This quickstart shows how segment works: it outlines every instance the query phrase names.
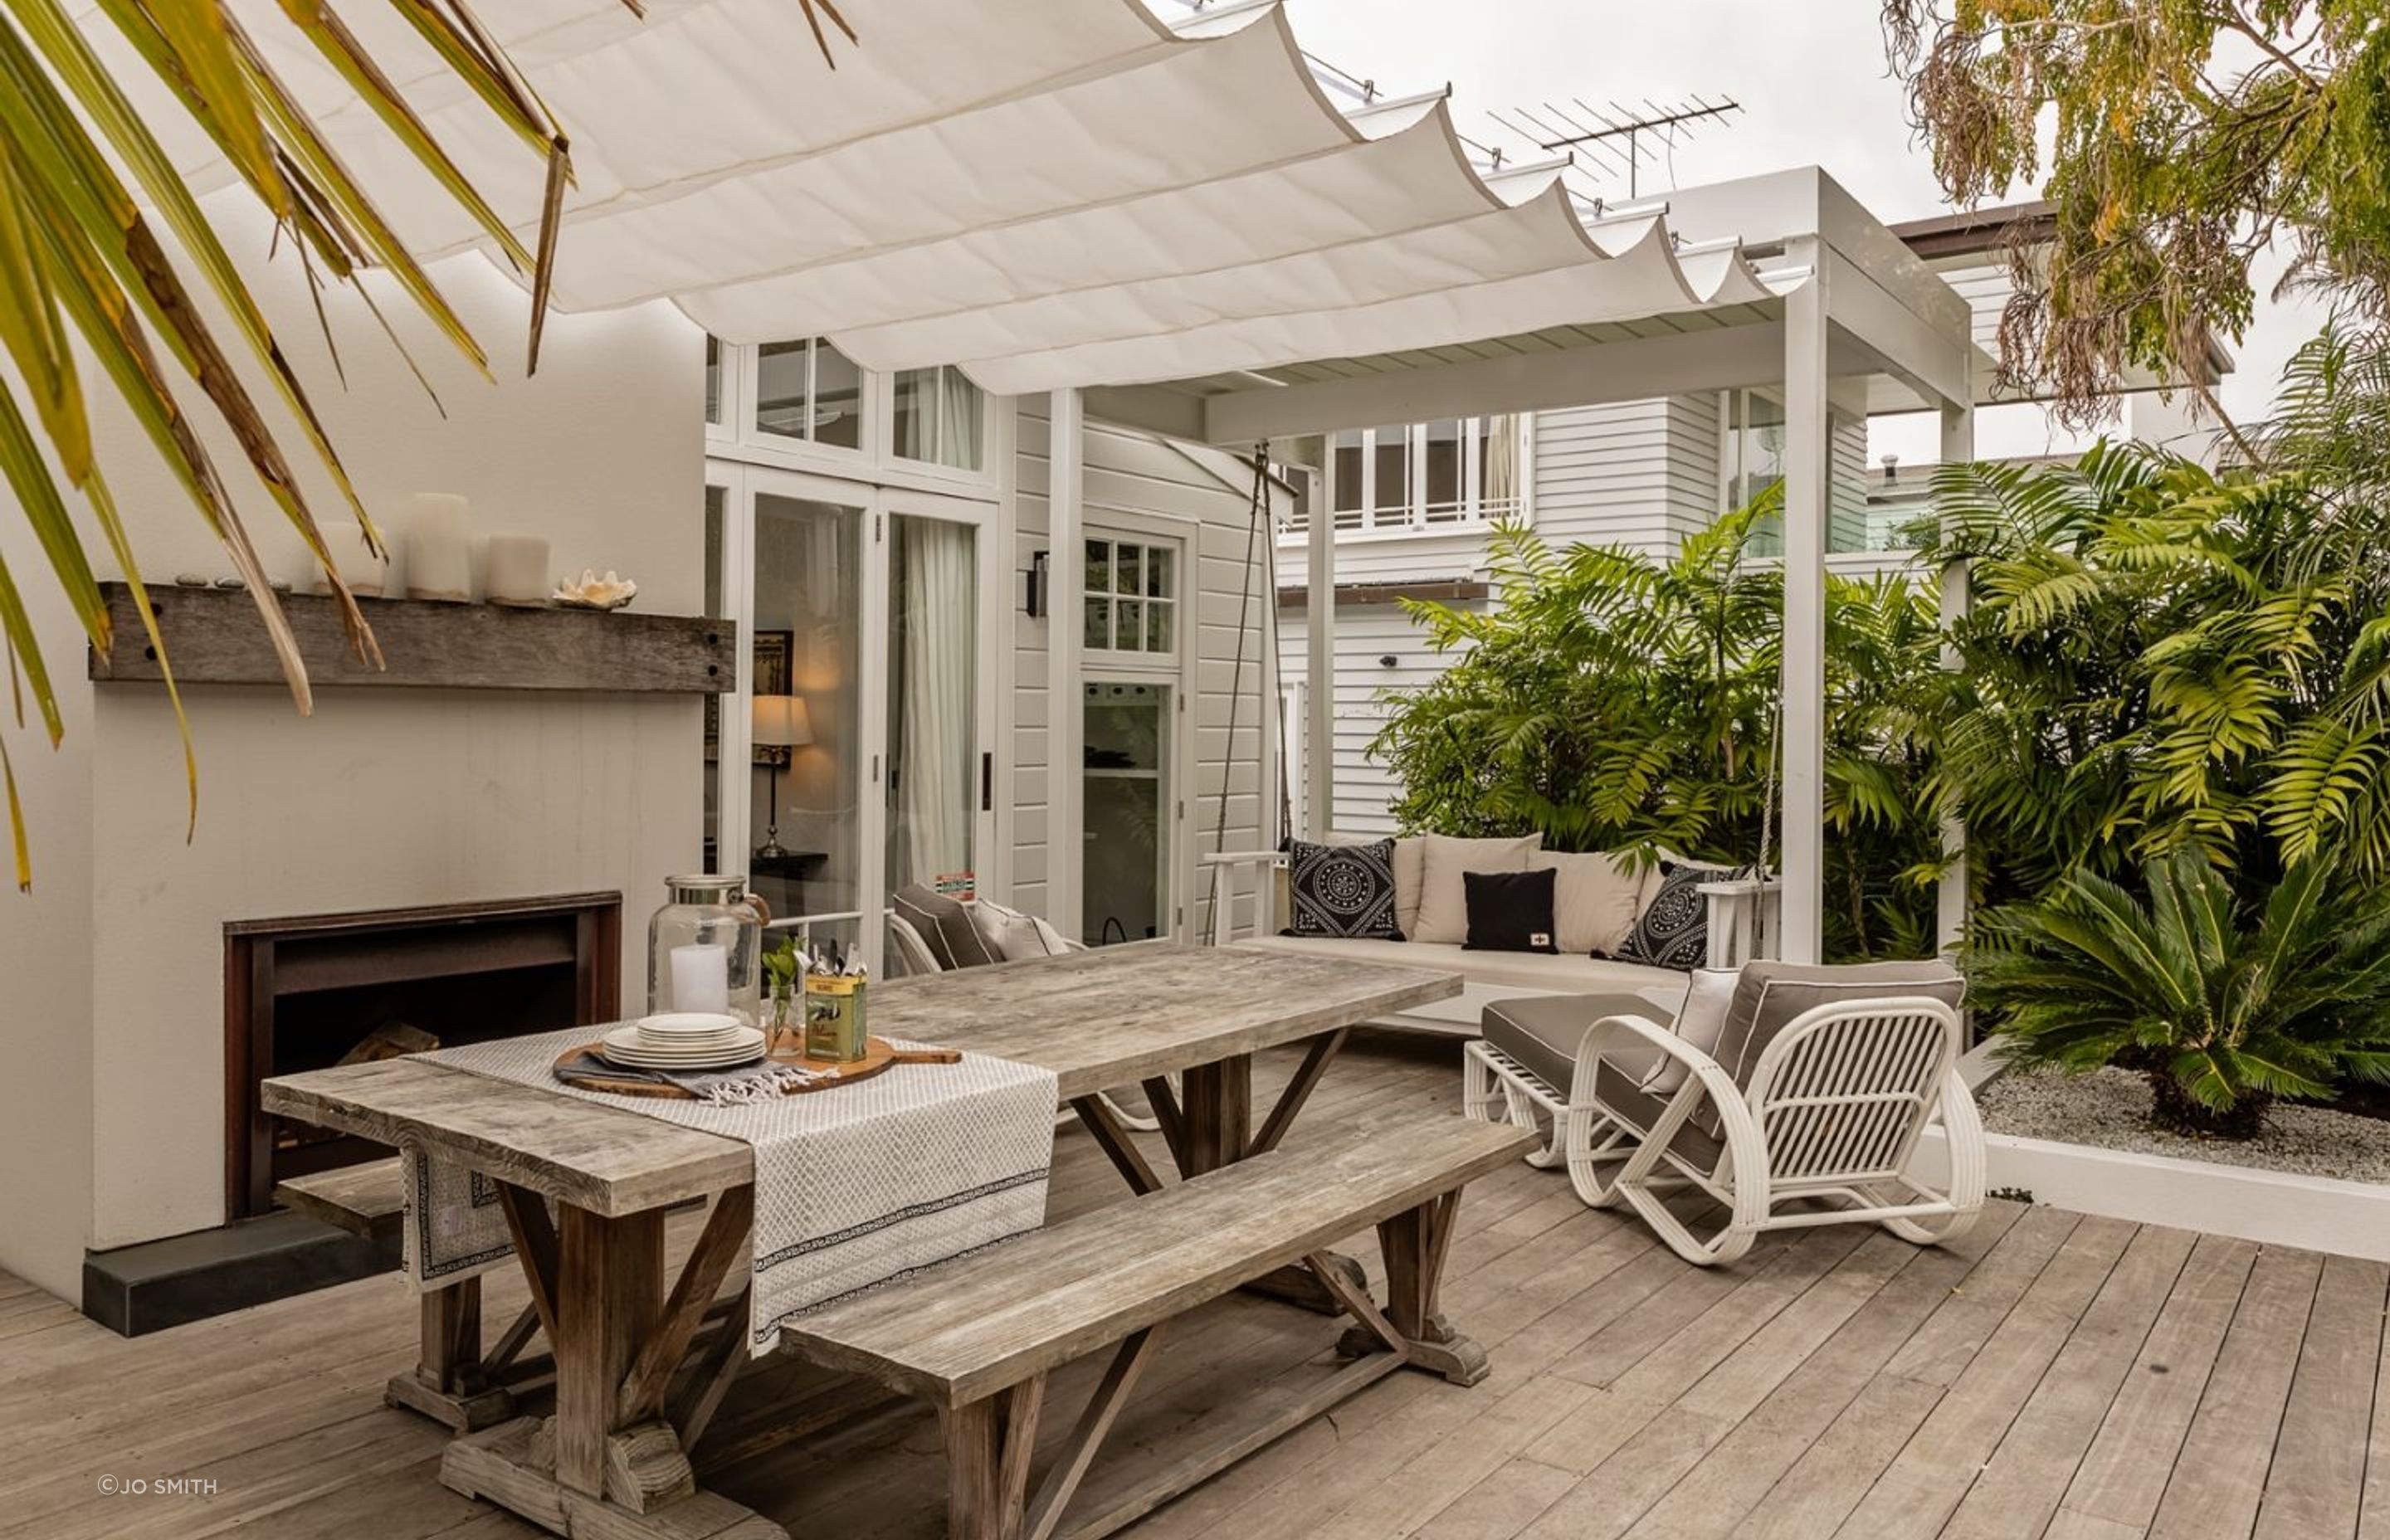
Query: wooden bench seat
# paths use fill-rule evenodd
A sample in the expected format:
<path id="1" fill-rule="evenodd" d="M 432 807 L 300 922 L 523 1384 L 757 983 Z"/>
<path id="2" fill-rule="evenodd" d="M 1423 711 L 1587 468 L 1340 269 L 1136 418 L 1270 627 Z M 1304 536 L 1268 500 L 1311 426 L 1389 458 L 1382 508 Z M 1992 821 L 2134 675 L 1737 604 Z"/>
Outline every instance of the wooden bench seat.
<path id="1" fill-rule="evenodd" d="M 1336 1148 L 1268 1152 L 1144 1197 L 1101 1209 L 801 1316 L 783 1332 L 788 1350 L 829 1367 L 866 1375 L 937 1406 L 945 1425 L 950 1468 L 950 1533 L 959 1540 L 1047 1540 L 1167 1322 L 1290 1264 L 1304 1264 L 1361 1324 L 1343 1343 L 1356 1360 L 1322 1382 L 1321 1392 L 1205 1452 L 1189 1452 L 1151 1484 L 1116 1496 L 1068 1531 L 1079 1540 L 1111 1532 L 1389 1372 L 1408 1365 L 1471 1384 L 1486 1372 L 1483 1351 L 1451 1332 L 1435 1311 L 1435 1291 L 1460 1189 L 1471 1180 L 1520 1157 L 1533 1141 L 1522 1131 L 1440 1117 L 1406 1121 Z M 1031 1499 L 1028 1467 L 1047 1372 L 1111 1343 L 1119 1346 L 1069 1445 Z M 1382 1309 L 1324 1255 L 1331 1242 L 1374 1225 L 1385 1257 L 1390 1298 Z"/>
<path id="2" fill-rule="evenodd" d="M 399 1157 L 392 1157 L 289 1178 L 274 1186 L 274 1202 L 374 1241 L 397 1239 L 404 1214 L 403 1175 Z"/>

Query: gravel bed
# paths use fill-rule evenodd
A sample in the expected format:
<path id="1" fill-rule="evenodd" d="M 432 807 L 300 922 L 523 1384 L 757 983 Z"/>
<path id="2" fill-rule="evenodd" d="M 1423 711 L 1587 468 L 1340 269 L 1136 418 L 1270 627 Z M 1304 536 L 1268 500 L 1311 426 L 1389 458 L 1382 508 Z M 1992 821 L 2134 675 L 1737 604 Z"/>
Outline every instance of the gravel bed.
<path id="1" fill-rule="evenodd" d="M 2390 1123 L 2308 1106 L 2276 1104 L 2269 1112 L 2267 1131 L 2252 1142 L 2193 1139 L 2158 1131 L 2148 1123 L 2150 1091 L 2143 1077 L 2123 1070 L 2106 1069 L 2079 1076 L 2049 1072 L 2006 1072 L 1977 1093 L 1985 1123 L 1991 1132 L 2121 1150 L 2365 1182 L 2390 1183 Z"/>

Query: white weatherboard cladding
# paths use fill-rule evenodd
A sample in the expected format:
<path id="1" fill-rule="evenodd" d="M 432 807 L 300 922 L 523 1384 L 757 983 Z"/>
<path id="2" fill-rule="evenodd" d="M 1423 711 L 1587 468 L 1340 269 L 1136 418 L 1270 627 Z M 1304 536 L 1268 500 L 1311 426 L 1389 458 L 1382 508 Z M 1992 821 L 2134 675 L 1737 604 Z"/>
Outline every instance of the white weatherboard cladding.
<path id="1" fill-rule="evenodd" d="M 936 0 L 871 9 L 826 65 L 802 6 L 780 0 L 694 0 L 634 15 L 617 0 L 541 0 L 493 8 L 491 30 L 572 136 L 577 184 L 567 192 L 553 296 L 563 310 L 606 309 L 662 297 L 733 342 L 825 334 L 865 367 L 891 370 L 957 362 L 996 394 L 1183 379 L 1656 315 L 1767 298 L 1770 290 L 1731 248 L 1680 252 L 1658 215 L 1586 225 L 1554 180 L 1479 178 L 1441 107 L 1373 141 L 1322 96 L 1281 10 L 1214 37 L 1179 38 L 1132 0 L 1046 0 L 1034 7 Z M 438 253 L 481 246 L 485 238 L 265 0 L 239 0 L 264 50 L 415 250 Z M 542 204 L 543 166 L 444 71 L 395 9 L 348 4 L 341 12 L 507 223 L 530 245 Z M 201 180 L 227 175 L 203 146 L 190 147 Z M 113 56 L 124 45 L 96 19 L 90 29 Z"/>
<path id="2" fill-rule="evenodd" d="M 1137 432 L 1091 424 L 1084 433 L 1084 520 L 1090 532 L 1101 532 L 1122 518 L 1156 517 L 1190 521 L 1201 549 L 1188 570 L 1197 587 L 1181 603 L 1192 629 L 1182 632 L 1182 645 L 1195 648 L 1197 691 L 1189 706 L 1194 730 L 1193 783 L 1178 788 L 1187 806 L 1180 869 L 1193 866 L 1192 852 L 1254 850 L 1263 840 L 1257 737 L 1265 699 L 1258 630 L 1268 615 L 1264 539 L 1256 544 L 1241 674 L 1237 669 L 1237 622 L 1242 584 L 1250 491 L 1236 481 L 1248 473 L 1227 456 L 1208 449 L 1189 453 Z M 1045 914 L 1051 861 L 1049 720 L 1047 660 L 1047 621 L 1015 610 L 1013 904 L 1028 911 Z M 1021 401 L 1014 593 L 1022 592 L 1034 553 L 1047 548 L 1047 434 L 1044 397 Z M 1208 887 L 1199 882 L 1187 918 L 1195 938 L 1206 934 Z M 1222 785 L 1229 790 L 1225 844 L 1217 837 Z M 1230 731 L 1231 696 L 1235 698 L 1233 745 Z"/>

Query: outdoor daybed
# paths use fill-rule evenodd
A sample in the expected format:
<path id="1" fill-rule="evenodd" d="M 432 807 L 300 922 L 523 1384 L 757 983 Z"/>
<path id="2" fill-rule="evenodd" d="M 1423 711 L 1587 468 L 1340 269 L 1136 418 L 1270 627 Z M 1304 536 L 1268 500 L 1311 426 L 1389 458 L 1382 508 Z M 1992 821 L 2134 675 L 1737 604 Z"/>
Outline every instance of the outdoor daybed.
<path id="1" fill-rule="evenodd" d="M 1463 995 L 1382 1020 L 1381 1025 L 1456 1037 L 1476 1037 L 1484 1007 L 1494 1001 L 1525 996 L 1590 994 L 1635 996 L 1664 1020 L 1673 1018 L 1687 993 L 1692 967 L 1732 969 L 1768 952 L 1780 884 L 1679 863 L 1638 863 L 1628 855 L 1547 853 L 1538 835 L 1511 840 L 1463 840 L 1428 834 L 1392 840 L 1393 939 L 1286 933 L 1295 911 L 1287 854 L 1276 851 L 1210 854 L 1214 915 L 1229 916 L 1240 873 L 1254 872 L 1255 928 L 1246 945 L 1459 971 L 1467 982 Z M 1532 870 L 1548 865 L 1556 870 L 1556 951 L 1469 948 L 1461 874 Z M 1650 921 L 1673 872 L 1678 920 L 1661 949 L 1674 967 L 1619 957 L 1628 931 Z M 1214 924 L 1214 943 L 1235 939 L 1230 926 Z M 1334 845 L 1356 849 L 1368 841 L 1331 835 Z"/>

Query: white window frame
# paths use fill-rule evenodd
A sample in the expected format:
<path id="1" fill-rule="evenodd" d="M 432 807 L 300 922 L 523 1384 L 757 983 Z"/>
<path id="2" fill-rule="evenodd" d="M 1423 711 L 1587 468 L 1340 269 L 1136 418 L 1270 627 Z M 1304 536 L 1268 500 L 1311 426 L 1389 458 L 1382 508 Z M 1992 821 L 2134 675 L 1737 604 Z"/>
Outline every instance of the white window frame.
<path id="1" fill-rule="evenodd" d="M 1173 611 L 1170 649 L 1157 652 L 1144 648 L 1126 649 L 1082 645 L 1082 659 L 1090 666 L 1099 666 L 1109 670 L 1158 671 L 1176 668 L 1177 657 L 1185 651 L 1185 628 L 1189 612 L 1186 601 L 1189 575 L 1185 568 L 1189 543 L 1175 534 L 1137 532 L 1117 527 L 1090 525 L 1082 529 L 1082 545 L 1100 541 L 1113 548 L 1112 571 L 1117 572 L 1117 547 L 1125 543 L 1148 551 L 1159 547 L 1171 551 L 1173 571 L 1172 592 L 1162 598 Z M 1082 603 L 1103 597 L 1113 607 L 1121 597 L 1131 597 L 1148 605 L 1153 600 L 1146 594 L 1124 595 L 1110 587 L 1101 592 L 1086 587 Z M 1118 635 L 1116 609 L 1108 610 L 1114 616 L 1110 635 Z"/>
<path id="2" fill-rule="evenodd" d="M 708 455 L 777 469 L 867 480 L 874 485 L 986 499 L 1002 494 L 1005 464 L 1012 451 L 1014 414 L 1009 398 L 999 398 L 983 391 L 982 466 L 974 470 L 905 458 L 894 454 L 894 379 L 893 374 L 860 367 L 862 419 L 859 447 L 853 449 L 764 432 L 753 426 L 754 408 L 759 397 L 760 347 L 722 342 L 722 421 L 705 423 Z"/>
<path id="3" fill-rule="evenodd" d="M 1194 909 L 1196 864 L 1189 855 L 1195 828 L 1189 821 L 1194 806 L 1198 769 L 1195 705 L 1198 684 L 1198 657 L 1189 626 L 1200 591 L 1201 524 L 1176 516 L 1089 507 L 1082 529 L 1083 539 L 1175 546 L 1178 620 L 1173 630 L 1173 649 L 1165 653 L 1086 649 L 1082 656 L 1082 683 L 1164 683 L 1171 687 L 1173 700 L 1167 733 L 1172 802 L 1159 878 L 1170 938 L 1187 938 Z M 1073 709 L 1084 710 L 1084 697 L 1073 702 Z"/>
<path id="4" fill-rule="evenodd" d="M 1010 689 L 1009 672 L 994 665 L 1011 626 L 1009 527 L 995 499 L 885 485 L 722 456 L 707 457 L 704 484 L 724 489 L 720 580 L 725 618 L 737 622 L 741 637 L 752 636 L 755 499 L 765 493 L 857 508 L 865 522 L 858 622 L 860 640 L 857 738 L 857 888 L 863 909 L 813 914 L 815 920 L 855 918 L 867 962 L 879 969 L 885 925 L 864 920 L 876 904 L 884 914 L 888 897 L 887 843 L 889 523 L 892 515 L 945 519 L 977 529 L 980 565 L 978 640 L 990 663 L 978 671 L 974 703 L 981 752 L 988 756 L 988 792 L 978 808 L 974 833 L 976 892 L 992 897 L 1009 892 L 1011 852 L 996 803 L 1010 726 L 1001 698 Z M 726 869 L 740 869 L 755 841 L 752 818 L 752 647 L 739 648 L 735 691 L 721 695 L 715 765 L 716 860 Z"/>
<path id="5" fill-rule="evenodd" d="M 1430 516 L 1427 500 L 1428 421 L 1360 429 L 1361 489 L 1356 509 L 1337 508 L 1336 442 L 1343 430 L 1324 433 L 1311 508 L 1334 520 L 1339 541 L 1365 541 L 1452 534 L 1483 534 L 1501 517 L 1533 524 L 1535 413 L 1510 414 L 1517 425 L 1520 492 L 1515 507 L 1503 514 L 1489 513 L 1483 505 L 1483 437 L 1480 426 L 1491 414 L 1466 415 L 1456 419 L 1461 431 L 1463 499 L 1458 512 Z M 1403 436 L 1407 494 L 1401 505 L 1381 508 L 1377 500 L 1378 450 L 1381 434 Z M 1290 518 L 1278 528 L 1281 545 L 1300 545 L 1304 538 L 1304 524 Z"/>

